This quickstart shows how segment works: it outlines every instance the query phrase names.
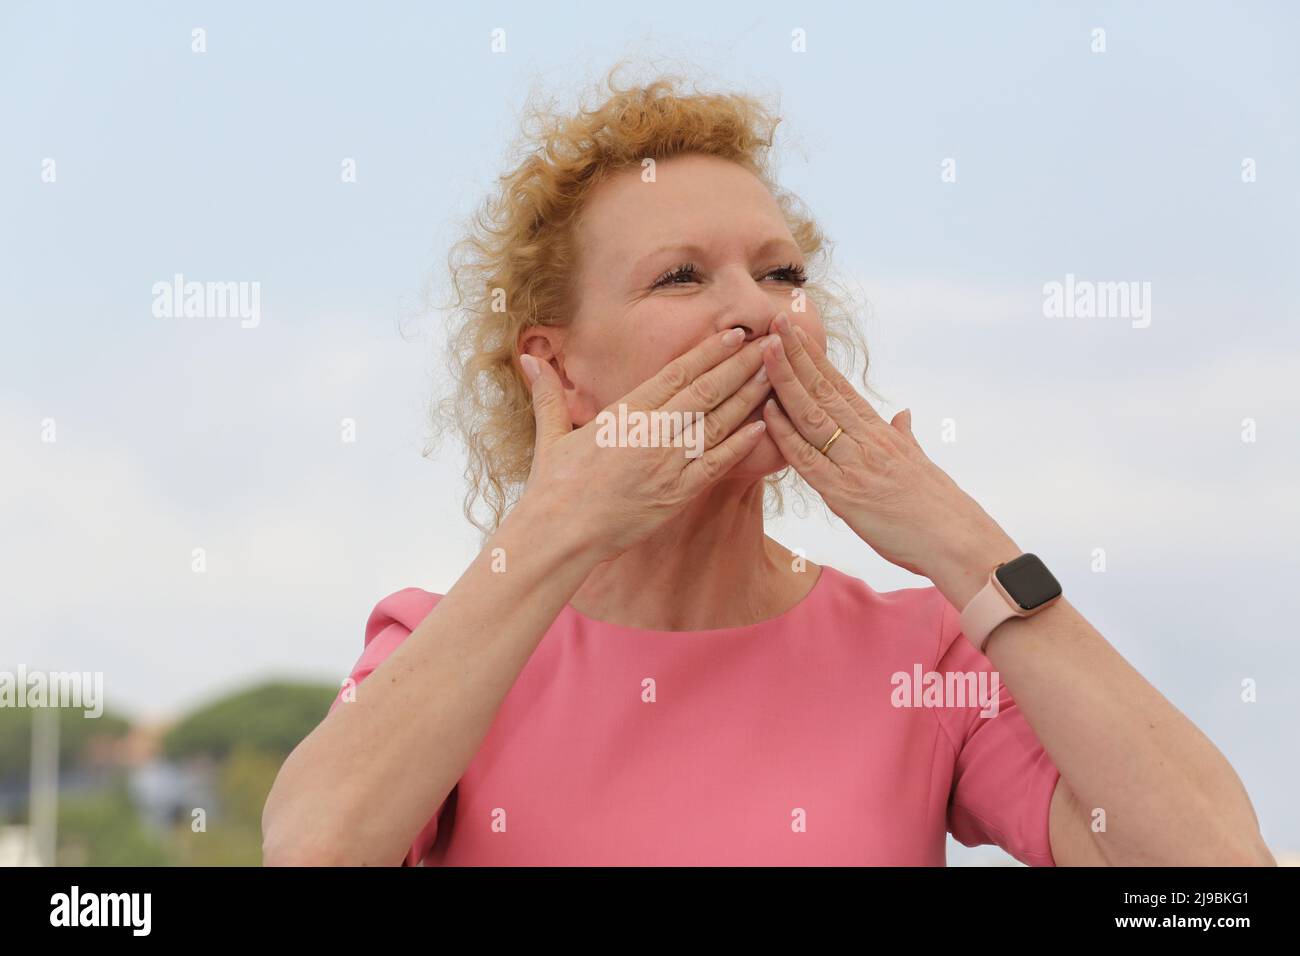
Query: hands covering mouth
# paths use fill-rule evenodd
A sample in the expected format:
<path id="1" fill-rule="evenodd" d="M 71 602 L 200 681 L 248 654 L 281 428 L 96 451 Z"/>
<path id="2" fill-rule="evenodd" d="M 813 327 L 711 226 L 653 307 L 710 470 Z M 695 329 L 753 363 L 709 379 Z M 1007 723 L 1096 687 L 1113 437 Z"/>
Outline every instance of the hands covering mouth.
<path id="1" fill-rule="evenodd" d="M 759 406 L 749 413 L 742 424 L 763 419 L 763 403 L 760 403 Z M 776 402 L 778 409 L 785 415 L 785 410 L 775 392 L 769 390 L 768 395 L 764 398 L 763 402 L 770 399 Z"/>

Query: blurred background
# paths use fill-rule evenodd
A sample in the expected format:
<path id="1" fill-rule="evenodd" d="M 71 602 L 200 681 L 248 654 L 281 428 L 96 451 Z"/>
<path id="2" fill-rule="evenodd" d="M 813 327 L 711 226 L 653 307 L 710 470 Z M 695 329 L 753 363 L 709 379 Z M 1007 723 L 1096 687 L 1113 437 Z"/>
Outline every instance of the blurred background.
<path id="1" fill-rule="evenodd" d="M 1026 548 L 1045 557 L 1077 608 L 1229 757 L 1252 797 L 1266 839 L 1281 862 L 1297 862 L 1300 698 L 1295 545 L 1300 526 L 1300 77 L 1295 6 L 1281 3 L 782 5 L 665 3 L 646 5 L 488 3 L 480 6 L 210 3 L 7 3 L 0 7 L 0 518 L 0 669 L 102 675 L 104 713 L 0 705 L 0 864 L 258 864 L 261 806 L 281 761 L 320 719 L 360 652 L 368 612 L 385 595 L 410 585 L 445 594 L 478 549 L 478 535 L 460 516 L 462 455 L 451 442 L 427 451 L 430 403 L 446 388 L 440 296 L 448 247 L 501 171 L 530 92 L 570 105 L 622 56 L 765 97 L 780 110 L 777 177 L 808 204 L 834 242 L 836 275 L 857 292 L 883 415 L 910 406 L 925 450 Z M 885 590 L 929 584 L 885 562 L 817 507 L 770 523 L 777 540 Z M 257 286 L 258 318 L 158 315 L 156 285 L 175 278 Z M 1149 283 L 1148 316 L 1048 314 L 1045 286 L 1070 281 Z M 952 865 L 1014 864 L 996 847 L 965 848 L 948 840 Z"/>

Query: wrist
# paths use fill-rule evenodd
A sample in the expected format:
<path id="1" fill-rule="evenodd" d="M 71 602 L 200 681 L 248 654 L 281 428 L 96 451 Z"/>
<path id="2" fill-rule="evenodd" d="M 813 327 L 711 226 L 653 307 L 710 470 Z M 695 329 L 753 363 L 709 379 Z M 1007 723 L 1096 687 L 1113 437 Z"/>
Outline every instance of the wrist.
<path id="1" fill-rule="evenodd" d="M 990 529 L 954 543 L 936 564 L 932 574 L 927 575 L 954 608 L 960 611 L 986 586 L 990 574 L 998 565 L 1019 556 L 1023 551 L 1011 538 L 999 529 Z"/>
<path id="2" fill-rule="evenodd" d="M 499 533 L 519 529 L 529 541 L 544 542 L 548 550 L 554 551 L 556 559 L 574 562 L 592 567 L 613 556 L 599 534 L 585 526 L 583 522 L 573 520 L 572 509 L 560 509 L 547 501 L 529 497 L 524 493 L 502 522 Z"/>

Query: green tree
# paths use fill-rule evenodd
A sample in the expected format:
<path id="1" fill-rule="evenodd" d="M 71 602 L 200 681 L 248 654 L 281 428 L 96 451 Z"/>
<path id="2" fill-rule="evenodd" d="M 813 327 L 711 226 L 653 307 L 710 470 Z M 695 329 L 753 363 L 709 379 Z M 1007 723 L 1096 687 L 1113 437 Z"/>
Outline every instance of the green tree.
<path id="1" fill-rule="evenodd" d="M 206 705 L 186 716 L 165 734 L 162 745 L 165 757 L 176 760 L 205 755 L 222 761 L 240 745 L 284 757 L 323 719 L 338 689 L 326 685 L 273 682 L 222 698 Z"/>
<path id="2" fill-rule="evenodd" d="M 65 796 L 60 799 L 58 814 L 58 864 L 74 866 L 167 866 L 176 864 L 175 854 L 170 851 L 164 837 L 148 832 L 141 823 L 126 787 L 125 776 L 121 774 L 109 788 L 94 794 Z"/>

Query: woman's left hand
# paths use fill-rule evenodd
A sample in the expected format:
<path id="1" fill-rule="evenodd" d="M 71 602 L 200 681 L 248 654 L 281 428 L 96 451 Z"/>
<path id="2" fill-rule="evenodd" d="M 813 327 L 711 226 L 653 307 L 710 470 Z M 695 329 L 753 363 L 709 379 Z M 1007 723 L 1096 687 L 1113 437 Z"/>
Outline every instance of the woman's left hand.
<path id="1" fill-rule="evenodd" d="M 887 561 L 940 583 L 940 578 L 987 576 L 993 565 L 1020 553 L 1009 537 L 986 512 L 925 454 L 910 429 L 910 410 L 904 410 L 887 423 L 834 367 L 813 337 L 781 315 L 772 322 L 775 335 L 764 350 L 764 367 L 784 411 L 769 399 L 763 413 L 770 434 L 786 459 L 824 499 L 829 507 Z M 839 428 L 843 429 L 824 455 L 821 451 Z"/>

